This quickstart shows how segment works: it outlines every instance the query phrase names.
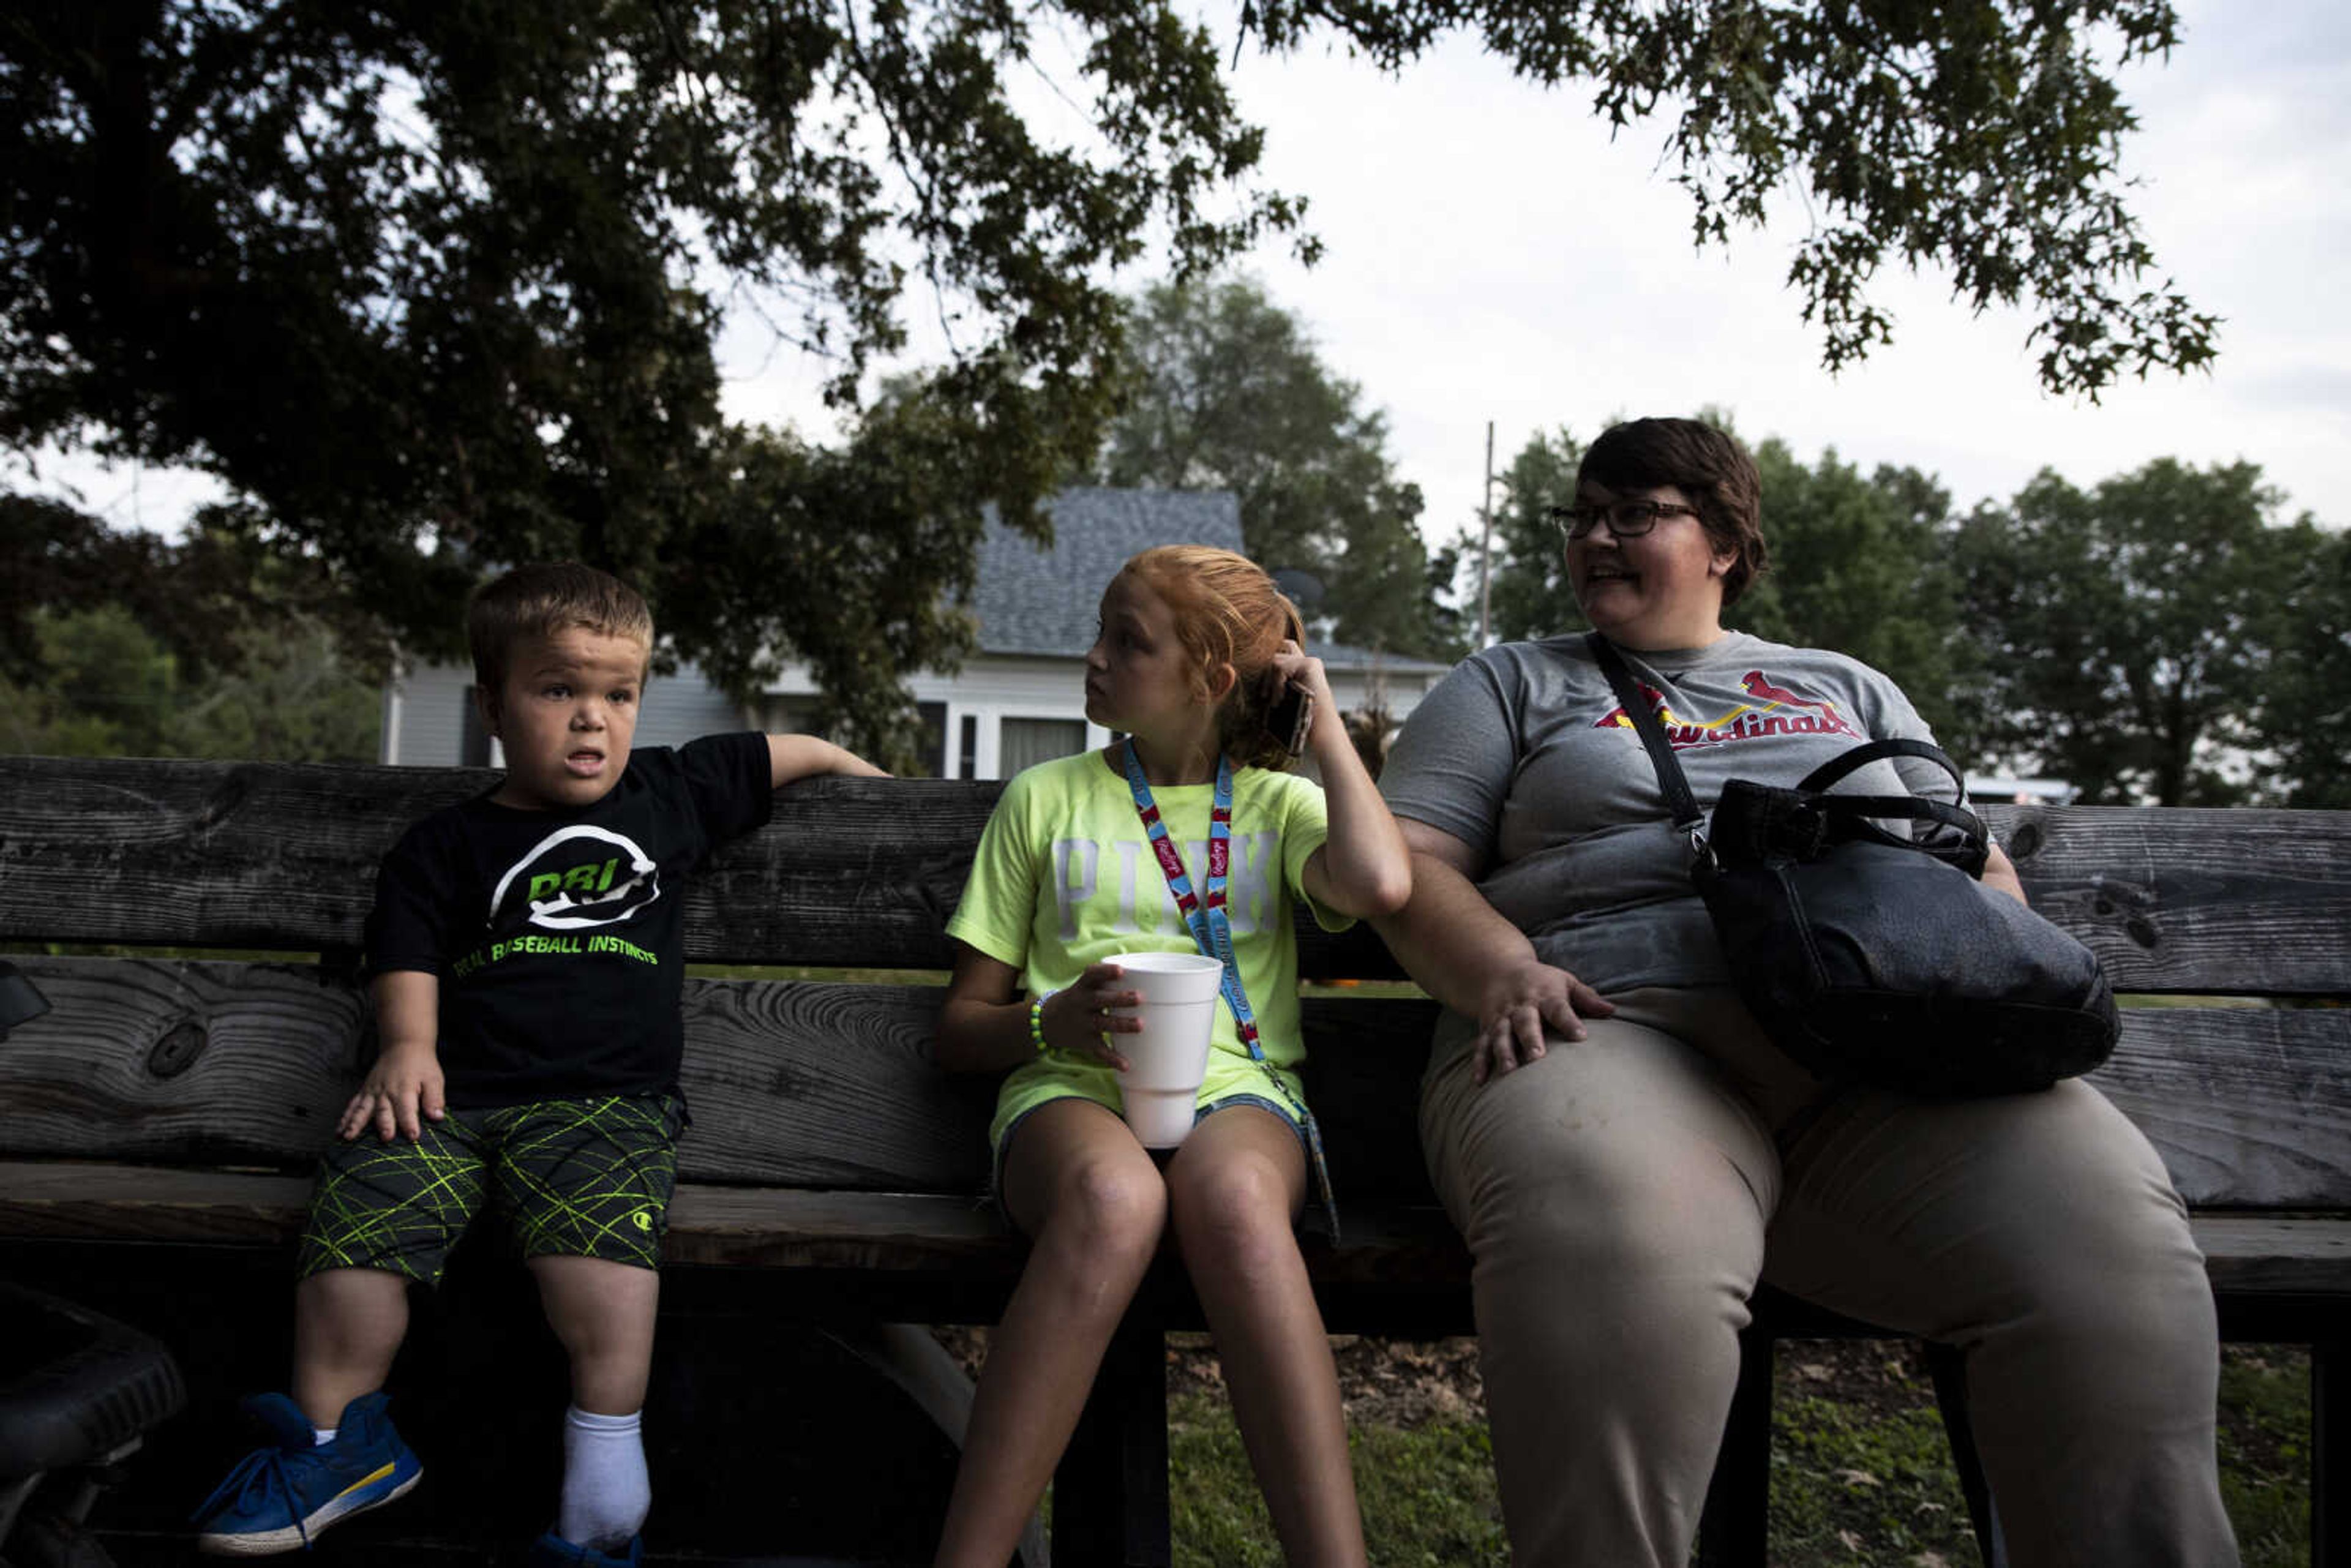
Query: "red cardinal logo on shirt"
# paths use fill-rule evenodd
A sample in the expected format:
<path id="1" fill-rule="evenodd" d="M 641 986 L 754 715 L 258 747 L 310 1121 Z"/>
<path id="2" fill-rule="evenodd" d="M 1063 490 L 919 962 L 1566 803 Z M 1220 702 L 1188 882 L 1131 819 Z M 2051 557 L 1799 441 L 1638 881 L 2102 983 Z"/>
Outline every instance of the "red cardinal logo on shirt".
<path id="1" fill-rule="evenodd" d="M 1656 712 L 1675 751 L 1777 735 L 1841 735 L 1858 740 L 1864 737 L 1839 714 L 1834 700 L 1806 696 L 1799 690 L 1778 685 L 1761 668 L 1746 672 L 1740 684 L 1754 701 L 1735 706 L 1729 712 L 1711 719 L 1687 718 L 1674 713 L 1662 692 L 1643 682 L 1640 691 Z M 1634 727 L 1628 711 L 1619 704 L 1597 721 L 1593 727 Z"/>

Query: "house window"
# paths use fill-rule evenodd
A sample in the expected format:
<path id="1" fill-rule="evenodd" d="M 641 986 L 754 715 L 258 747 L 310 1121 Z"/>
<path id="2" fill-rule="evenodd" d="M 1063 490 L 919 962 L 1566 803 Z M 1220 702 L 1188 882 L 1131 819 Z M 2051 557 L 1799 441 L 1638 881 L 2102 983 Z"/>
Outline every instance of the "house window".
<path id="1" fill-rule="evenodd" d="M 469 685 L 463 688 L 461 699 L 462 724 L 459 764 L 469 767 L 487 767 L 493 765 L 491 747 L 492 737 L 483 721 L 475 686 Z"/>
<path id="2" fill-rule="evenodd" d="M 959 746 L 957 777 L 964 779 L 976 779 L 977 776 L 977 757 L 978 732 L 978 722 L 976 715 L 967 714 L 962 716 L 959 728 Z"/>
<path id="3" fill-rule="evenodd" d="M 1082 719 L 1004 718 L 999 723 L 998 772 L 1004 779 L 1036 764 L 1079 753 L 1086 749 L 1086 725 Z"/>
<path id="4" fill-rule="evenodd" d="M 801 734 L 812 732 L 819 699 L 812 694 L 790 694 L 770 693 L 763 695 L 758 705 L 758 728 L 768 733 Z"/>
<path id="5" fill-rule="evenodd" d="M 946 705 L 943 702 L 924 702 L 917 705 L 917 716 L 921 730 L 918 755 L 919 776 L 935 779 L 945 777 L 945 753 L 946 735 Z"/>

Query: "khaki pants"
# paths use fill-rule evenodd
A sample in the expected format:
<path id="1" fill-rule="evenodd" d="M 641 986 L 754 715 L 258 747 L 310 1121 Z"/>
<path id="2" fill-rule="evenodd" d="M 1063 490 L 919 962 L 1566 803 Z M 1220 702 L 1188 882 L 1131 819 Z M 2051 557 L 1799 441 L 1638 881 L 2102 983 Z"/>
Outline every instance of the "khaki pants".
<path id="1" fill-rule="evenodd" d="M 1423 1089 L 1421 1129 L 1437 1189 L 1473 1252 L 1475 1305 L 1505 1521 L 1519 1566 L 1687 1564 L 1738 1370 L 1738 1335 L 1758 1279 L 1838 1312 L 1962 1348 L 1976 1432 L 2012 1561 L 2022 1568 L 2234 1564 L 2238 1556 L 2218 1491 L 2213 1427 L 2218 1354 L 2212 1301 L 2182 1207 L 2152 1146 L 2100 1093 L 2076 1080 L 2042 1094 L 1931 1104 L 1865 1090 L 1822 1100 L 1817 1083 L 1768 1044 L 1729 991 L 1648 989 L 1625 994 L 1582 1043 L 1553 1039 L 1544 1058 L 1479 1087 L 1471 1084 L 1462 1019 L 1449 1017 Z"/>

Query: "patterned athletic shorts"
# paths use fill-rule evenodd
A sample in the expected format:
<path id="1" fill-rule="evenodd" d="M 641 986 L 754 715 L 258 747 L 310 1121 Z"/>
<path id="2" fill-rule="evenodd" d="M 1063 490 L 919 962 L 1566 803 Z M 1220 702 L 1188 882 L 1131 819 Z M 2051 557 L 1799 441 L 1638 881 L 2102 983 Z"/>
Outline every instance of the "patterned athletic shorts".
<path id="1" fill-rule="evenodd" d="M 340 1142 L 324 1156 L 301 1241 L 298 1278 L 341 1267 L 387 1270 L 429 1284 L 437 1283 L 451 1247 L 487 1201 L 507 1226 L 521 1256 L 585 1256 L 655 1269 L 675 1177 L 677 1140 L 684 1124 L 684 1105 L 673 1095 L 642 1095 L 547 1101 L 486 1110 L 451 1110 L 440 1123 L 426 1122 L 419 1140 Z"/>

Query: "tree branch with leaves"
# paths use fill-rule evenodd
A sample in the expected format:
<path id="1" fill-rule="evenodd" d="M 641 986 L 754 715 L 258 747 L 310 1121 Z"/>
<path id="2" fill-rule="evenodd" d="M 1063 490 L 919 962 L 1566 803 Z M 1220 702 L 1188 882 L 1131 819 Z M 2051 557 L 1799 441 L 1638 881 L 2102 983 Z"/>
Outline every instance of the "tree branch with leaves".
<path id="1" fill-rule="evenodd" d="M 1764 227 L 1780 198 L 1803 201 L 1810 221 L 1788 276 L 1834 371 L 1891 340 L 1895 323 L 1868 290 L 1886 263 L 1945 268 L 1970 309 L 2020 304 L 2034 314 L 2041 380 L 2051 391 L 2096 396 L 2123 375 L 2195 369 L 2212 359 L 2218 318 L 2197 310 L 2170 281 L 2149 282 L 2157 263 L 2126 204 L 2121 141 L 2137 124 L 2110 72 L 2134 62 L 2165 57 L 2179 40 L 2179 19 L 2168 0 L 1989 0 L 1952 7 L 1813 0 L 1259 0 L 1253 13 L 1266 48 L 1285 52 L 1325 34 L 1348 43 L 1383 68 L 1398 71 L 1455 29 L 1470 29 L 1524 78 L 1550 88 L 1589 87 L 1593 112 L 1619 130 L 1657 118 L 1667 121 L 1665 158 L 1691 200 L 1698 245 L 1729 244 L 1734 229 Z"/>
<path id="2" fill-rule="evenodd" d="M 1098 455 L 1124 375 L 1119 271 L 1141 259 L 1190 279 L 1284 234 L 1311 259 L 1301 199 L 1257 180 L 1264 136 L 1234 109 L 1220 40 L 1168 0 L 835 0 L 820 6 L 759 0 L 402 0 L 362 8 L 304 0 L 26 0 L 0 16 L 0 438 L 20 455 L 55 444 L 216 476 L 235 498 L 207 525 L 321 574 L 421 656 L 454 655 L 464 597 L 500 565 L 570 555 L 643 586 L 671 642 L 742 695 L 787 659 L 816 669 L 842 739 L 901 761 L 909 674 L 957 658 L 981 506 L 1041 529 L 1040 500 Z M 2038 312 L 2043 382 L 2095 396 L 2119 375 L 2204 363 L 2214 330 L 2155 270 L 2123 199 L 2118 148 L 2132 121 L 2110 72 L 2173 46 L 2177 19 L 2163 0 L 1990 0 L 1955 9 L 1726 0 L 1250 0 L 1235 20 L 1276 53 L 1334 39 L 1394 70 L 1465 27 L 1540 84 L 1589 87 L 1593 110 L 1620 126 L 1658 116 L 1701 244 L 1767 220 L 1781 192 L 1803 194 L 1813 214 L 1792 274 L 1833 367 L 1859 357 L 1892 329 L 1866 287 L 1887 261 L 1947 267 L 1970 307 L 2021 300 Z M 839 431 L 752 430 L 723 416 L 714 340 L 731 313 L 763 320 L 824 385 Z M 872 384 L 926 308 L 953 346 L 947 361 L 886 393 Z M 1358 558 L 1410 575 L 1400 534 Z"/>

